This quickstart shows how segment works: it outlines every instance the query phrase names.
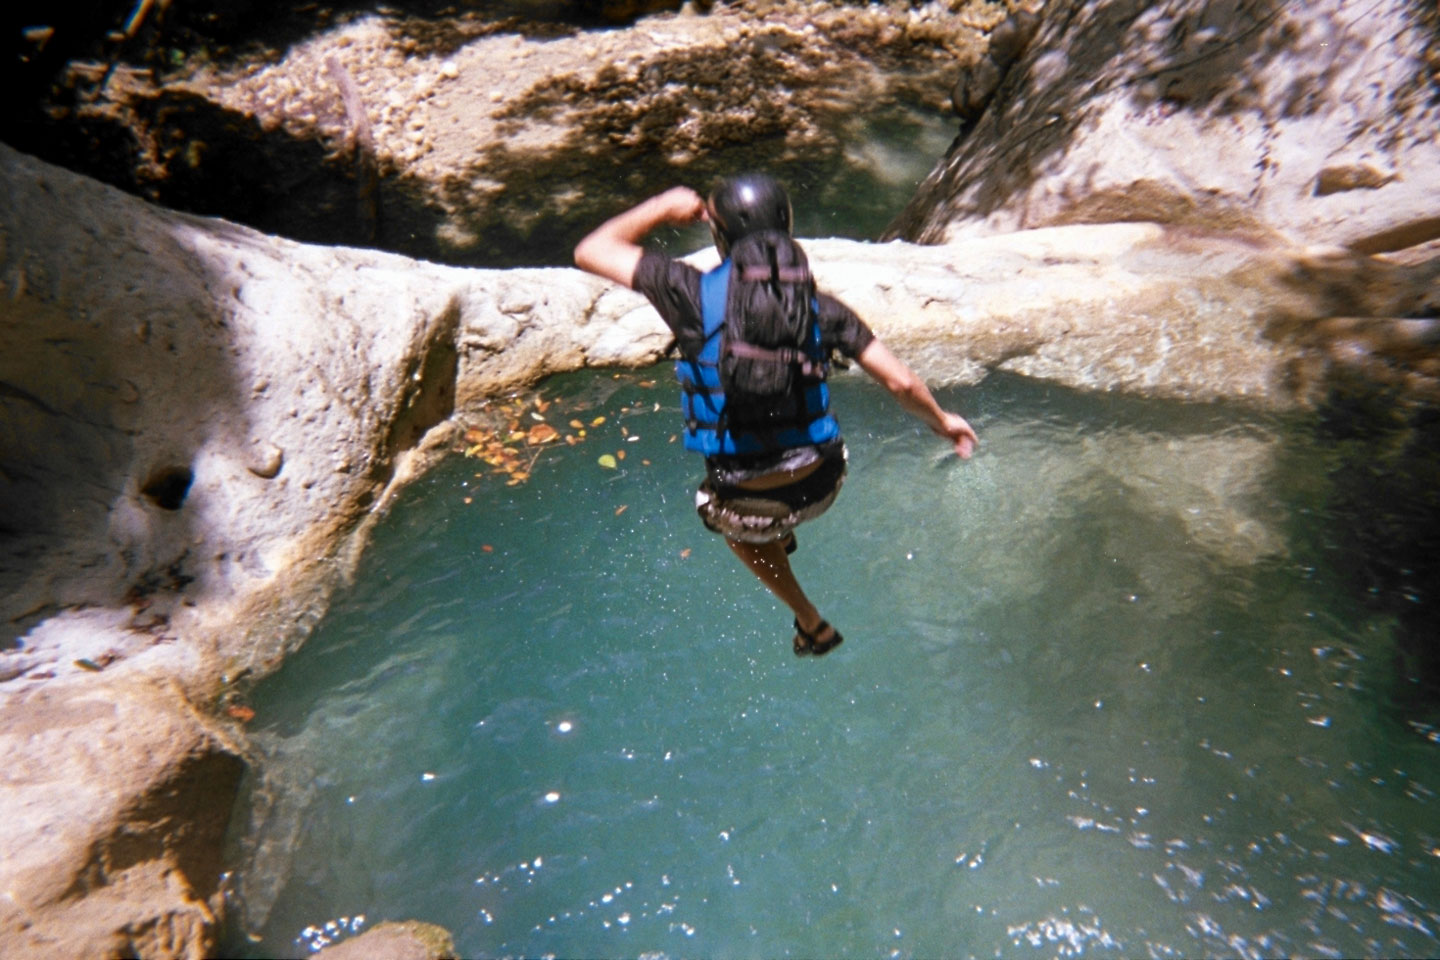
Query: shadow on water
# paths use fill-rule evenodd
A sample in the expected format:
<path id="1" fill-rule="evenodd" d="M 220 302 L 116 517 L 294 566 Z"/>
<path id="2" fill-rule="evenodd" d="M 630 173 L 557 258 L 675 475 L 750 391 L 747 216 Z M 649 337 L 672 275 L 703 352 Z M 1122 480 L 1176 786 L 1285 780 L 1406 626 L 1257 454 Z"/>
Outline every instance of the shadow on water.
<path id="1" fill-rule="evenodd" d="M 1400 699 L 1434 703 L 1440 696 L 1440 638 L 1436 635 L 1440 597 L 1440 406 L 1356 375 L 1336 381 L 1322 410 L 1318 433 L 1335 452 L 1329 475 L 1330 499 L 1327 512 L 1334 522 L 1327 527 L 1327 538 L 1351 569 L 1348 585 L 1369 606 L 1396 618 L 1399 634 L 1395 665 L 1403 686 L 1414 687 Z"/>

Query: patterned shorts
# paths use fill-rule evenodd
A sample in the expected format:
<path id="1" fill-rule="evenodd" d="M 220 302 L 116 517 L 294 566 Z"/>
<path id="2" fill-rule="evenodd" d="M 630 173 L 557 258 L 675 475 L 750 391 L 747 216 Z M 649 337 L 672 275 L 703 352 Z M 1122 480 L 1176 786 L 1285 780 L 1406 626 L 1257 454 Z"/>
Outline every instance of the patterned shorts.
<path id="1" fill-rule="evenodd" d="M 801 523 L 821 515 L 832 505 L 838 495 L 847 471 L 847 459 L 842 446 L 842 456 L 825 459 L 812 473 L 790 485 L 758 491 L 732 486 L 716 486 L 707 478 L 696 491 L 696 511 L 707 529 L 733 540 L 750 543 L 766 543 L 782 539 Z"/>

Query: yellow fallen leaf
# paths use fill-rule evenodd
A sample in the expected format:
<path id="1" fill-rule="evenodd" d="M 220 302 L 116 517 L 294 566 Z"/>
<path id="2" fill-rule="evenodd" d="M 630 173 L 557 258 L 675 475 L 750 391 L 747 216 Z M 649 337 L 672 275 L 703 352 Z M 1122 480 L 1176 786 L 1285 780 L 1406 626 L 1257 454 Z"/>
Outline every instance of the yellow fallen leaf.
<path id="1" fill-rule="evenodd" d="M 551 405 L 551 401 L 541 399 L 537 397 L 536 404 L 536 409 L 542 413 L 546 411 Z"/>
<path id="2" fill-rule="evenodd" d="M 598 426 L 604 423 L 606 419 L 604 416 L 598 416 L 591 421 L 590 426 Z"/>
<path id="3" fill-rule="evenodd" d="M 617 469 L 617 463 L 615 457 L 608 454 L 603 454 L 598 459 L 598 463 L 602 468 L 611 469 Z"/>
<path id="4" fill-rule="evenodd" d="M 651 465 L 651 461 L 647 459 L 642 459 L 642 465 L 649 466 Z"/>
<path id="5" fill-rule="evenodd" d="M 579 430 L 584 428 L 584 424 L 577 419 L 571 419 L 568 424 L 571 428 Z"/>

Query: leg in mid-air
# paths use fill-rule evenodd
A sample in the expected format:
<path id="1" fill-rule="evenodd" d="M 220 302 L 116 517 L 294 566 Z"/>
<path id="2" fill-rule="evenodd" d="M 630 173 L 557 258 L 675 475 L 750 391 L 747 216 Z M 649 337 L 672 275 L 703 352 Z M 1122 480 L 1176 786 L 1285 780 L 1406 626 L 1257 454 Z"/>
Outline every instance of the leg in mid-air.
<path id="1" fill-rule="evenodd" d="M 793 543 L 793 531 L 788 538 L 764 543 L 749 543 L 727 537 L 726 542 L 736 555 L 776 597 L 794 612 L 796 634 L 793 647 L 796 655 L 824 655 L 844 641 L 842 635 L 826 622 L 808 598 L 793 574 L 787 551 L 787 544 Z"/>

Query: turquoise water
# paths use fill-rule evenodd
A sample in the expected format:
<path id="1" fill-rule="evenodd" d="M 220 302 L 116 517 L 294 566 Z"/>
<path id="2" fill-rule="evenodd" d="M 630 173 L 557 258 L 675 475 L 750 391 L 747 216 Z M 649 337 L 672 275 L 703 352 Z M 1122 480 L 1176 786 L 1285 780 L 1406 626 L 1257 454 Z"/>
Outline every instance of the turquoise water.
<path id="1" fill-rule="evenodd" d="M 231 864 L 251 932 L 232 934 L 231 954 L 293 956 L 388 919 L 423 919 L 451 929 L 462 956 L 667 957 L 1430 956 L 1440 953 L 1440 718 L 1396 664 L 1396 620 L 1356 591 L 1332 484 L 1336 453 L 1310 420 L 1269 418 L 1231 409 L 1089 397 L 1004 377 L 941 395 L 981 430 L 982 453 L 962 465 L 867 381 L 841 377 L 834 390 L 851 451 L 851 474 L 834 509 L 801 529 L 796 571 L 847 643 L 825 659 L 794 659 L 788 617 L 692 515 L 698 461 L 674 443 L 677 401 L 667 371 L 567 376 L 544 384 L 549 423 L 607 418 L 574 447 L 548 446 L 527 483 L 514 486 L 457 456 L 412 488 L 382 525 L 356 579 L 304 649 L 254 692 L 252 729 L 269 762 Z"/>

